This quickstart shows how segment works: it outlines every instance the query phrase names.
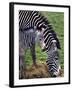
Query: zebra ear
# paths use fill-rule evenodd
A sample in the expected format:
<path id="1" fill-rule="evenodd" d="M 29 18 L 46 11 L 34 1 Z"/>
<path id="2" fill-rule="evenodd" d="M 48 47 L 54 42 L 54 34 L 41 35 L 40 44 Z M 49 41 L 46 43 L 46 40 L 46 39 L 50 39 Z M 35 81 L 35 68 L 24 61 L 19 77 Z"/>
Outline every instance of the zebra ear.
<path id="1" fill-rule="evenodd" d="M 42 27 L 42 34 L 45 30 L 44 27 L 43 29 Z"/>
<path id="2" fill-rule="evenodd" d="M 55 42 L 56 44 L 56 40 L 52 40 L 53 44 Z"/>
<path id="3" fill-rule="evenodd" d="M 44 31 L 44 28 L 42 28 L 42 31 Z"/>
<path id="4" fill-rule="evenodd" d="M 56 40 L 51 41 L 54 43 L 52 43 L 52 47 L 55 51 L 56 49 L 57 51 Z"/>

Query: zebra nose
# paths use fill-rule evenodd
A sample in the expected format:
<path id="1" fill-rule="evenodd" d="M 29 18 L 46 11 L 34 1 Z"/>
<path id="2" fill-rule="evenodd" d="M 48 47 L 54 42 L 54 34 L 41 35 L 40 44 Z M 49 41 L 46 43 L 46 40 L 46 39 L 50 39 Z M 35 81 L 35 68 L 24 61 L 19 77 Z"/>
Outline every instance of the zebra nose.
<path id="1" fill-rule="evenodd" d="M 52 76 L 53 77 L 57 77 L 58 76 L 58 72 L 54 72 Z"/>
<path id="2" fill-rule="evenodd" d="M 45 48 L 43 48 L 42 51 L 45 51 Z"/>
<path id="3" fill-rule="evenodd" d="M 42 51 L 45 51 L 46 50 L 45 45 L 43 42 L 42 47 Z"/>
<path id="4" fill-rule="evenodd" d="M 58 77 L 55 75 L 51 76 L 54 77 Z"/>

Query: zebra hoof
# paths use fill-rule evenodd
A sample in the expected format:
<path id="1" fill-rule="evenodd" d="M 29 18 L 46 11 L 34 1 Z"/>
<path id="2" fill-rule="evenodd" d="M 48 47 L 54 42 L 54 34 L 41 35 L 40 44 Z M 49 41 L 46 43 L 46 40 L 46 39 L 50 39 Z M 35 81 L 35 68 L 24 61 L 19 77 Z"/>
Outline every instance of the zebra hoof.
<path id="1" fill-rule="evenodd" d="M 35 64 L 31 65 L 36 68 L 38 67 L 37 63 Z"/>

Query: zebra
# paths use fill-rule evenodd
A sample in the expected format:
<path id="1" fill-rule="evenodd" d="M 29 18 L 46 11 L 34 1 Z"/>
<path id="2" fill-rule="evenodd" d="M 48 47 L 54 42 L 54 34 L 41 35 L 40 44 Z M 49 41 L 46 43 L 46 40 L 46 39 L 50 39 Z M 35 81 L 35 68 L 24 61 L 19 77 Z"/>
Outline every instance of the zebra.
<path id="1" fill-rule="evenodd" d="M 59 62 L 60 56 L 59 58 L 59 53 L 58 49 L 60 49 L 60 44 L 55 32 L 51 29 L 53 28 L 49 29 L 48 31 L 48 29 L 38 32 L 38 37 L 41 49 L 43 50 L 41 51 L 46 51 L 48 58 L 47 56 L 46 64 L 47 64 L 49 68 L 48 69 L 50 73 L 51 76 L 54 77 L 58 76 L 60 72 L 61 69 L 60 64 L 60 60 Z M 46 34 L 46 38 L 45 36 Z"/>
<path id="2" fill-rule="evenodd" d="M 54 31 L 53 30 L 52 26 L 48 20 L 38 11 L 33 11 L 19 10 L 19 32 L 22 33 L 26 31 L 30 31 L 30 29 L 34 30 L 39 35 L 41 34 L 42 35 L 44 40 L 43 39 L 43 43 L 40 44 L 44 46 L 42 47 L 41 47 L 43 51 L 46 50 L 48 55 L 48 60 L 46 62 L 48 66 L 49 63 L 49 71 L 53 73 L 50 74 L 53 76 L 57 76 L 56 73 L 58 74 L 59 72 L 58 73 L 59 67 L 58 68 L 59 64 L 59 57 L 58 54 L 59 56 L 58 51 L 59 48 L 60 50 L 60 44 L 58 39 Z M 19 55 L 20 67 L 20 71 L 22 72 L 24 67 L 24 65 L 21 65 L 26 61 L 22 60 L 24 59 L 24 48 L 23 48 L 24 46 L 20 44 L 19 48 L 20 48 L 19 54 L 21 53 L 21 55 Z M 34 65 L 36 65 L 36 59 L 35 46 L 35 42 L 34 40 L 33 47 L 31 47 L 32 54 L 33 60 Z M 56 66 L 56 70 L 52 65 L 50 65 L 51 62 L 56 65 L 53 66 Z M 55 63 L 51 61 L 55 61 L 57 60 L 58 62 Z M 18 42 L 22 43 L 23 41 L 21 40 Z M 21 35 L 19 38 L 20 38 L 23 36 Z M 54 53 L 58 52 L 57 53 L 57 54 Z M 50 61 L 50 63 L 47 62 Z M 26 35 L 25 38 L 26 40 Z M 35 38 L 34 36 L 33 38 Z M 55 60 L 53 60 L 54 58 Z M 56 57 L 58 58 L 55 58 Z"/>

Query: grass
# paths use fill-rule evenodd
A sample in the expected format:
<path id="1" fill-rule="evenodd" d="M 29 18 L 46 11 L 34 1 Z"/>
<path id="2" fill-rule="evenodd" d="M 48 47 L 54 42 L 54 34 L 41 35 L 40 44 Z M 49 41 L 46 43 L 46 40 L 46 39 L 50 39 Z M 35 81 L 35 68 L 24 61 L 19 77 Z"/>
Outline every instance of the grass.
<path id="1" fill-rule="evenodd" d="M 50 21 L 52 25 L 54 30 L 57 34 L 57 36 L 60 42 L 61 48 L 59 51 L 60 55 L 60 63 L 63 70 L 64 66 L 64 13 L 58 12 L 41 12 L 49 21 L 49 23 Z M 38 61 L 36 62 L 41 62 L 39 61 L 45 62 L 47 57 L 46 53 L 41 51 L 40 47 L 37 45 L 36 46 L 36 51 L 37 59 Z M 30 54 L 30 50 L 28 50 L 26 54 L 26 58 L 25 56 L 27 65 L 31 65 L 32 63 L 32 59 Z"/>

